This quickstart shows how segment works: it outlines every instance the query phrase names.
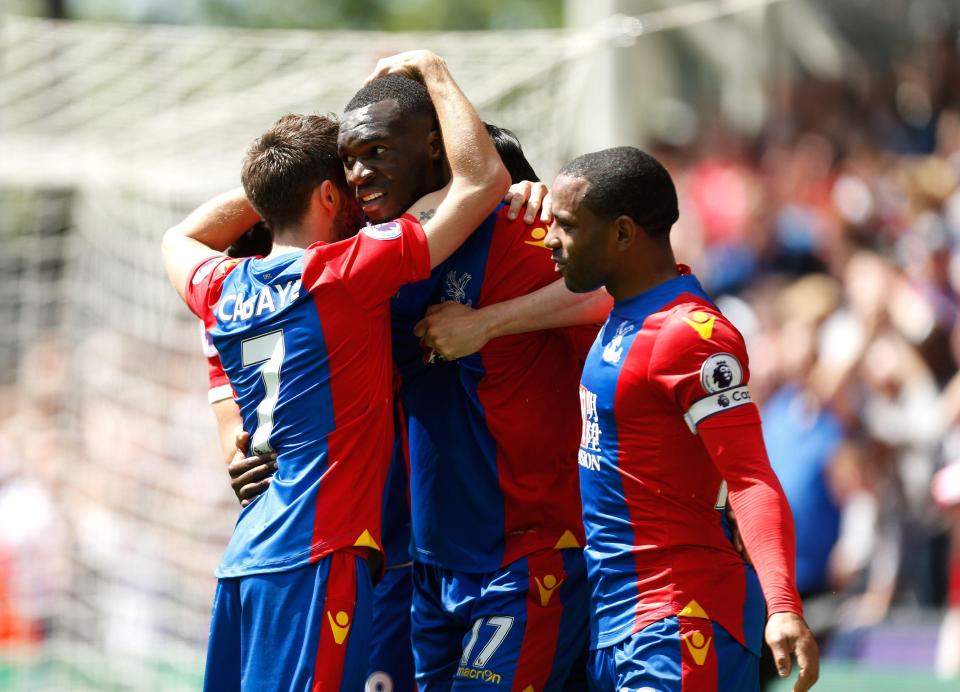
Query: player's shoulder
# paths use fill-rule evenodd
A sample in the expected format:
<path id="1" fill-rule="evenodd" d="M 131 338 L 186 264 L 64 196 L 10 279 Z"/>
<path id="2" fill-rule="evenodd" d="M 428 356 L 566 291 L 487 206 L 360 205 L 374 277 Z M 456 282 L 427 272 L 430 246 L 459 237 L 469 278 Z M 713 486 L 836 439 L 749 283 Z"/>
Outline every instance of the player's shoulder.
<path id="1" fill-rule="evenodd" d="M 660 321 L 658 339 L 674 348 L 704 347 L 708 349 L 710 344 L 742 344 L 743 339 L 736 327 L 729 321 L 717 307 L 705 300 L 693 299 L 680 301 L 663 312 Z"/>
<path id="2" fill-rule="evenodd" d="M 650 373 L 663 373 L 700 372 L 702 377 L 712 378 L 716 370 L 716 382 L 727 380 L 741 382 L 747 377 L 748 361 L 746 349 L 742 336 L 723 314 L 713 304 L 696 300 L 675 305 L 661 315 L 661 323 L 650 361 Z"/>
<path id="3" fill-rule="evenodd" d="M 232 258 L 224 254 L 220 254 L 211 257 L 199 263 L 193 271 L 190 282 L 192 286 L 200 286 L 208 279 L 211 284 L 222 279 L 227 275 L 234 270 L 241 260 L 236 258 Z"/>
<path id="4" fill-rule="evenodd" d="M 499 235 L 513 238 L 519 243 L 537 248 L 547 249 L 544 242 L 548 229 L 548 225 L 539 219 L 539 214 L 534 222 L 528 224 L 521 213 L 515 220 L 508 217 L 509 205 L 502 202 L 491 214 L 489 218 L 494 222 L 494 233 Z"/>

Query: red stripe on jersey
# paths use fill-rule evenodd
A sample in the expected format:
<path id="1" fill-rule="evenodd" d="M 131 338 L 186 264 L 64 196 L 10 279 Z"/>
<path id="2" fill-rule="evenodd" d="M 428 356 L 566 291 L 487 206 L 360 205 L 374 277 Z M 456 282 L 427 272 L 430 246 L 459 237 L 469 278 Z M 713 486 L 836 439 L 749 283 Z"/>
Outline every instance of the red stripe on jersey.
<path id="1" fill-rule="evenodd" d="M 538 550 L 553 549 L 568 530 L 580 547 L 585 543 L 576 466 L 577 449 L 581 424 L 577 393 L 582 363 L 563 329 L 505 336 L 491 341 L 479 352 L 485 373 L 476 390 L 485 413 L 487 426 L 497 445 L 496 465 L 503 500 L 505 544 L 502 564 L 508 564 Z M 527 225 L 520 219 L 510 222 L 506 217 L 507 207 L 499 210 L 488 253 L 478 305 L 498 303 L 530 292 L 558 280 L 552 260 L 542 241 L 547 232 L 541 223 Z"/>
<path id="2" fill-rule="evenodd" d="M 718 684 L 719 674 L 716 647 L 712 622 L 706 619 L 682 616 L 678 617 L 682 666 L 681 675 L 681 692 L 718 692 Z"/>
<path id="3" fill-rule="evenodd" d="M 700 298 L 685 292 L 645 320 L 623 362 L 615 396 L 617 423 L 618 459 L 629 518 L 634 530 L 634 560 L 637 576 L 637 600 L 633 632 L 637 632 L 658 620 L 678 613 L 695 599 L 714 621 L 719 622 L 739 643 L 744 643 L 743 606 L 747 592 L 743 561 L 724 534 L 719 512 L 713 508 L 722 479 L 699 437 L 690 434 L 681 409 L 653 382 L 655 349 L 671 348 L 659 342 L 665 323 L 674 318 L 674 306 L 698 303 L 706 310 L 716 310 Z M 643 423 L 630 425 L 624 417 Z"/>
<path id="4" fill-rule="evenodd" d="M 354 322 L 351 318 L 356 308 L 352 306 L 340 306 L 322 293 L 317 293 L 314 299 L 320 318 L 328 360 L 330 394 L 333 405 L 334 428 L 327 437 L 327 468 L 321 478 L 316 498 L 311 560 L 317 561 L 337 546 L 330 543 L 330 538 L 337 538 L 340 545 L 354 545 L 382 551 L 382 500 L 393 448 L 392 371 L 389 333 L 379 333 L 369 340 L 366 349 L 355 348 Z M 352 473 L 329 473 L 337 464 L 350 463 L 356 460 L 368 460 L 367 466 Z M 329 527 L 354 527 L 355 536 L 331 537 Z M 356 392 L 375 392 L 369 399 L 356 397 Z M 375 407 L 383 407 L 382 415 L 367 415 Z M 389 305 L 385 304 L 377 310 L 387 311 Z M 349 498 L 363 498 L 354 502 Z"/>
<path id="5" fill-rule="evenodd" d="M 564 567 L 562 554 L 557 551 L 541 551 L 527 557 L 529 581 L 526 603 L 526 625 L 513 683 L 513 690 L 526 690 L 530 687 L 537 691 L 545 689 L 553 667 L 564 607 L 561 599 L 560 590 L 567 577 Z"/>
<path id="6" fill-rule="evenodd" d="M 347 552 L 338 552 L 331 555 L 322 613 L 321 631 L 315 660 L 313 682 L 311 688 L 312 692 L 327 692 L 340 689 L 342 680 L 346 655 L 356 606 L 356 568 L 357 562 L 355 556 Z"/>

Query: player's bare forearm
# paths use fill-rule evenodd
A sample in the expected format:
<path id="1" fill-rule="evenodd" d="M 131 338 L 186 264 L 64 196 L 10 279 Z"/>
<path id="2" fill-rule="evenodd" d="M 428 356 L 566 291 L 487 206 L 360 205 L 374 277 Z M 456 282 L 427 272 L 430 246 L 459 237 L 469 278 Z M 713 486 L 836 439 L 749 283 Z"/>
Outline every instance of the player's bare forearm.
<path id="1" fill-rule="evenodd" d="M 217 423 L 218 435 L 226 466 L 232 460 L 238 450 L 236 440 L 238 435 L 243 432 L 242 419 L 239 408 L 234 400 L 229 397 L 215 402 L 211 404 Z"/>
<path id="2" fill-rule="evenodd" d="M 529 294 L 474 310 L 454 302 L 447 302 L 429 307 L 425 317 L 415 326 L 414 333 L 423 340 L 424 344 L 448 360 L 464 357 L 480 350 L 491 339 L 505 335 L 565 327 L 600 323 L 605 319 L 612 305 L 612 299 L 604 289 L 584 294 L 576 294 L 569 291 L 561 279 Z"/>
<path id="3" fill-rule="evenodd" d="M 613 299 L 603 287 L 589 293 L 574 293 L 568 290 L 561 278 L 552 283 L 528 294 L 510 300 L 480 308 L 477 313 L 483 313 L 483 321 L 490 338 L 540 330 L 601 323 L 606 319 L 613 304 Z"/>
<path id="4" fill-rule="evenodd" d="M 239 187 L 221 194 L 206 202 L 192 212 L 179 224 L 170 230 L 186 237 L 191 238 L 217 251 L 223 251 L 261 219 L 258 213 L 253 209 L 242 188 Z"/>
<path id="5" fill-rule="evenodd" d="M 430 195 L 412 208 L 411 213 L 424 220 L 423 227 L 429 246 L 431 266 L 435 266 L 447 258 L 495 207 L 510 186 L 510 178 L 477 112 L 456 83 L 442 59 L 427 51 L 412 51 L 380 61 L 374 75 L 418 70 L 434 104 L 452 177 L 447 190 L 439 202 Z"/>
<path id="6" fill-rule="evenodd" d="M 205 259 L 218 255 L 260 219 L 240 188 L 222 194 L 205 203 L 189 214 L 185 220 L 170 229 L 163 235 L 162 250 L 166 270 L 171 283 L 183 299 L 189 272 Z"/>

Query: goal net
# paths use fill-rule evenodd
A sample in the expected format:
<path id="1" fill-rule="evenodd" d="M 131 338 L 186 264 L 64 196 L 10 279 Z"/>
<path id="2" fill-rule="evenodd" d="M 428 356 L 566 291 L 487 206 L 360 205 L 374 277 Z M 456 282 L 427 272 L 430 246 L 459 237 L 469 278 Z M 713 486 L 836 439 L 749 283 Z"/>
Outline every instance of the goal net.
<path id="1" fill-rule="evenodd" d="M 594 36 L 561 31 L 449 34 L 316 33 L 103 25 L 9 18 L 0 23 L 0 319 L 0 545 L 0 689 L 196 689 L 199 685 L 215 580 L 212 574 L 240 508 L 229 490 L 208 405 L 197 325 L 164 279 L 158 250 L 161 233 L 210 196 L 239 183 L 239 162 L 247 142 L 285 112 L 339 112 L 380 56 L 424 46 L 446 57 L 459 81 L 486 119 L 515 130 L 542 176 L 557 170 L 569 132 L 568 104 L 583 87 L 597 43 Z"/>

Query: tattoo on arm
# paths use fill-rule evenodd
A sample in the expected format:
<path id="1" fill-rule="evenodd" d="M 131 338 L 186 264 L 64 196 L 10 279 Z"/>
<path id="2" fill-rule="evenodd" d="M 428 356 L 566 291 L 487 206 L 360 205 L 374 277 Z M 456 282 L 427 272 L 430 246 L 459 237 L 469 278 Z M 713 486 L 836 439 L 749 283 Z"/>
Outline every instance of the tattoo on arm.
<path id="1" fill-rule="evenodd" d="M 436 209 L 428 209 L 430 210 L 421 211 L 419 214 L 419 220 L 421 224 L 425 223 L 433 217 L 436 213 Z"/>

